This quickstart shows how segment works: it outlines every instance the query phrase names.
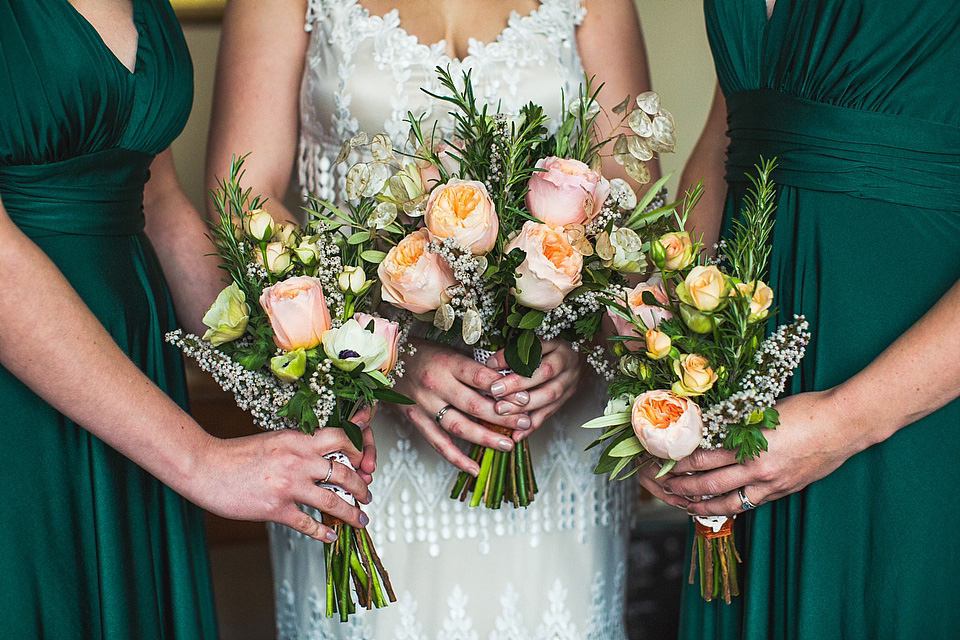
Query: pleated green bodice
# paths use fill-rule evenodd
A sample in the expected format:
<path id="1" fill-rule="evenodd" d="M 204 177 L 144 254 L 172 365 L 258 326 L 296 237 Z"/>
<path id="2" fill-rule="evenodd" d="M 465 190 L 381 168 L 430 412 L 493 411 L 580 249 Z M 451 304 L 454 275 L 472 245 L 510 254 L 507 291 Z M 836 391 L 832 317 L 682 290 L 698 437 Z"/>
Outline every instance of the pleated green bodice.
<path id="1" fill-rule="evenodd" d="M 0 0 L 0 198 L 13 221 L 48 255 L 130 358 L 182 406 L 187 406 L 183 367 L 178 352 L 163 343 L 163 333 L 176 326 L 171 300 L 156 257 L 144 232 L 143 190 L 154 155 L 168 146 L 184 126 L 192 100 L 192 68 L 180 29 L 167 0 L 132 0 L 139 39 L 136 68 L 132 74 L 105 45 L 93 27 L 65 0 Z M 195 639 L 216 637 L 202 513 L 136 465 L 50 407 L 4 369 L 0 367 L 0 504 L 0 637 L 23 639 Z"/>
<path id="2" fill-rule="evenodd" d="M 960 278 L 960 33 L 960 4 L 953 0 L 778 0 L 768 22 L 764 0 L 705 0 L 707 28 L 720 83 L 727 100 L 729 129 L 727 222 L 737 210 L 748 185 L 742 175 L 761 159 L 776 157 L 778 191 L 770 279 L 777 296 L 779 324 L 802 312 L 809 319 L 813 338 L 792 385 L 792 393 L 831 388 L 861 370 L 920 317 Z M 960 526 L 960 465 L 954 439 L 960 428 L 960 402 L 954 402 L 845 462 L 838 470 L 800 492 L 761 507 L 737 520 L 743 594 L 731 604 L 702 602 L 695 588 L 684 589 L 682 638 L 862 640 L 960 637 L 960 551 L 955 543 Z"/>

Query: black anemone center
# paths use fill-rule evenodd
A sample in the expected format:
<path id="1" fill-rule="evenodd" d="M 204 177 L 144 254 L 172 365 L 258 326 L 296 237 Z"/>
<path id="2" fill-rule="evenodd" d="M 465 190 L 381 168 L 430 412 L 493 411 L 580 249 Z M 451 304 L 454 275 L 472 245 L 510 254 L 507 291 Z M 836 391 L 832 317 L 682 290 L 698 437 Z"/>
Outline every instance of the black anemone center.
<path id="1" fill-rule="evenodd" d="M 358 352 L 348 349 L 343 349 L 339 355 L 339 359 L 344 359 L 361 357 Z"/>

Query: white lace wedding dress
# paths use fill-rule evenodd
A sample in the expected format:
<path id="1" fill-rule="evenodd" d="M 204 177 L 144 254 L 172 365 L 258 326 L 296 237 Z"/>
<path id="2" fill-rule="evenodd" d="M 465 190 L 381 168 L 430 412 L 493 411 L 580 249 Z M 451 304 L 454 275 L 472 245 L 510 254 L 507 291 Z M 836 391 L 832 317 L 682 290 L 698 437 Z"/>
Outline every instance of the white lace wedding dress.
<path id="1" fill-rule="evenodd" d="M 374 422 L 379 463 L 371 489 L 375 500 L 365 509 L 371 519 L 370 529 L 399 599 L 382 610 L 362 611 L 345 624 L 324 618 L 322 545 L 283 526 L 271 526 L 271 550 L 274 569 L 279 640 L 345 638 L 356 640 L 443 640 L 624 639 L 625 546 L 624 487 L 593 475 L 596 451 L 583 452 L 595 433 L 577 427 L 602 410 L 604 391 L 597 380 L 589 378 L 571 402 L 529 438 L 540 492 L 529 508 L 473 509 L 448 497 L 457 473 L 395 411 L 381 410 Z M 530 15 L 514 15 L 494 43 L 469 42 L 469 55 L 461 61 L 446 56 L 446 42 L 424 45 L 403 30 L 395 10 L 382 17 L 370 15 L 356 0 L 310 0 L 306 23 L 310 36 L 301 94 L 302 131 L 298 166 L 302 189 L 324 199 L 341 199 L 347 165 L 332 166 L 342 141 L 362 130 L 370 134 L 386 131 L 398 145 L 408 138 L 407 111 L 449 124 L 448 109 L 419 90 L 441 91 L 434 68 L 448 65 L 455 74 L 471 68 L 477 98 L 511 113 L 533 100 L 555 118 L 560 112 L 561 96 L 576 97 L 583 75 L 574 33 L 585 12 L 578 0 L 544 0 Z"/>

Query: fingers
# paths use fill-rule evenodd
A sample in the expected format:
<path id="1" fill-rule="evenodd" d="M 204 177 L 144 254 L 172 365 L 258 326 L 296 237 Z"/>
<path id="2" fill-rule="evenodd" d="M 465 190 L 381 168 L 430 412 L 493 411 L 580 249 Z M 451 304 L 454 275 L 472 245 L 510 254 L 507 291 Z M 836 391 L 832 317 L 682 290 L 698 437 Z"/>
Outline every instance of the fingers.
<path id="1" fill-rule="evenodd" d="M 665 489 L 677 495 L 692 497 L 693 496 L 721 495 L 726 494 L 748 484 L 754 480 L 747 465 L 732 464 L 714 470 L 698 473 L 676 475 L 672 473 L 661 483 Z"/>
<path id="2" fill-rule="evenodd" d="M 744 508 L 743 503 L 737 490 L 728 493 L 705 499 L 699 502 L 691 503 L 686 510 L 692 515 L 735 515 L 743 513 L 748 510 Z M 740 487 L 751 504 L 755 507 L 770 500 L 759 501 L 758 495 L 764 492 L 760 486 Z"/>
<path id="3" fill-rule="evenodd" d="M 428 416 L 422 409 L 416 406 L 407 406 L 404 410 L 407 419 L 414 425 L 429 444 L 445 459 L 458 468 L 474 476 L 478 475 L 479 467 L 473 460 L 463 453 L 446 432 L 437 425 L 432 416 Z M 444 415 L 444 420 L 448 419 Z"/>
<path id="4" fill-rule="evenodd" d="M 376 448 L 373 429 L 372 428 L 372 420 L 375 413 L 375 406 L 373 407 L 363 407 L 354 417 L 354 422 L 361 428 L 363 441 L 362 456 L 356 468 L 362 479 L 369 484 L 372 480 L 372 475 L 376 469 Z"/>
<path id="5" fill-rule="evenodd" d="M 723 449 L 708 450 L 698 448 L 693 453 L 678 461 L 671 471 L 671 475 L 687 474 L 697 472 L 707 471 L 731 465 L 737 464 L 735 453 L 729 450 Z"/>
<path id="6" fill-rule="evenodd" d="M 690 506 L 691 501 L 682 496 L 674 495 L 664 488 L 655 478 L 656 474 L 661 470 L 661 464 L 656 458 L 645 457 L 641 462 L 642 466 L 637 474 L 640 484 L 655 497 L 667 504 L 685 510 Z"/>
<path id="7" fill-rule="evenodd" d="M 331 529 L 294 506 L 290 506 L 281 514 L 275 519 L 278 523 L 283 524 L 301 533 L 319 541 L 329 543 L 334 542 L 337 538 L 336 533 Z"/>

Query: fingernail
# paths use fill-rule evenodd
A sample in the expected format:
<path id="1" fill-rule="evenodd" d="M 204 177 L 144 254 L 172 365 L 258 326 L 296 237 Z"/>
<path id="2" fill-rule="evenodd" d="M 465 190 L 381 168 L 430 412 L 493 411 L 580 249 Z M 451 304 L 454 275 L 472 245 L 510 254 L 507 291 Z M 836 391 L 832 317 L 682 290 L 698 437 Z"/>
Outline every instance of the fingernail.
<path id="1" fill-rule="evenodd" d="M 515 394 L 516 401 L 520 404 L 525 405 L 528 403 L 530 398 L 528 393 L 524 391 L 520 391 Z"/>
<path id="2" fill-rule="evenodd" d="M 324 536 L 324 540 L 329 543 L 336 541 L 338 537 L 336 533 L 332 531 L 328 531 Z"/>
<path id="3" fill-rule="evenodd" d="M 365 527 L 369 522 L 369 518 L 365 513 L 361 512 L 359 517 L 358 519 L 361 524 L 361 525 Z"/>
<path id="4" fill-rule="evenodd" d="M 513 441 L 506 439 L 501 439 L 498 443 L 498 448 L 503 451 L 508 452 L 513 449 Z"/>
<path id="5" fill-rule="evenodd" d="M 495 396 L 501 396 L 505 391 L 505 384 L 499 381 L 492 384 L 490 388 L 491 394 Z"/>
<path id="6" fill-rule="evenodd" d="M 675 493 L 665 486 L 662 487 L 662 488 L 664 492 L 665 493 L 669 495 L 675 495 L 673 494 Z"/>
<path id="7" fill-rule="evenodd" d="M 366 422 L 363 420 L 357 420 L 355 424 L 360 428 L 362 429 L 366 427 Z"/>
<path id="8" fill-rule="evenodd" d="M 520 416 L 517 421 L 517 428 L 522 429 L 529 429 L 531 425 L 531 420 L 526 416 Z"/>
<path id="9" fill-rule="evenodd" d="M 367 494 L 366 501 L 368 503 L 370 503 L 372 500 L 372 493 L 369 489 Z"/>
<path id="10" fill-rule="evenodd" d="M 496 362 L 495 358 L 492 356 L 486 360 L 485 365 L 488 367 L 494 367 L 496 366 Z"/>
<path id="11" fill-rule="evenodd" d="M 498 415 L 504 415 L 509 412 L 509 408 L 510 408 L 509 404 L 505 402 L 495 404 L 495 410 Z"/>
<path id="12" fill-rule="evenodd" d="M 475 466 L 468 469 L 468 473 L 474 477 L 478 477 L 480 471 L 479 466 Z"/>

